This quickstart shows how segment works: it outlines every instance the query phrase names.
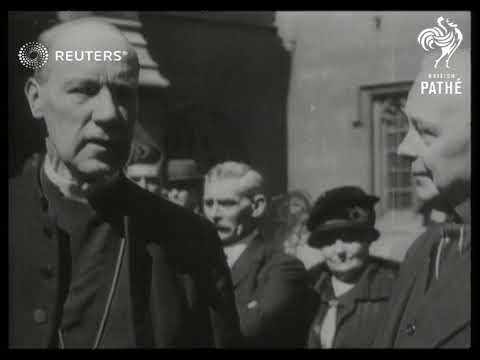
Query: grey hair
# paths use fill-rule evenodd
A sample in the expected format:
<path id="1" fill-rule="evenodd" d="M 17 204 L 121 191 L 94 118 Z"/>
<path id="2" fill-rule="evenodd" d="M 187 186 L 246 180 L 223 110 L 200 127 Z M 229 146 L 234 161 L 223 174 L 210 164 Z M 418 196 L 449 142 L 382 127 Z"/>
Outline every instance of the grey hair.
<path id="1" fill-rule="evenodd" d="M 205 176 L 205 184 L 214 180 L 238 179 L 242 188 L 242 193 L 248 197 L 252 197 L 258 194 L 264 194 L 264 180 L 261 174 L 245 163 L 230 161 L 219 163 L 209 170 Z"/>

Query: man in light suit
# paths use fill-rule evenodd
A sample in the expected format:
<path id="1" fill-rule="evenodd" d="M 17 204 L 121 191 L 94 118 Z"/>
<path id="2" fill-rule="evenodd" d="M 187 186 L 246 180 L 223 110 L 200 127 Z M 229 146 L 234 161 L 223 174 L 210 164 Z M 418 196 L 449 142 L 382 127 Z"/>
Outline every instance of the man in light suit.
<path id="1" fill-rule="evenodd" d="M 305 346 L 308 328 L 307 285 L 306 269 L 299 260 L 284 253 L 263 237 L 259 228 L 259 221 L 265 211 L 266 199 L 263 189 L 263 178 L 259 173 L 246 164 L 234 162 L 226 162 L 217 165 L 208 172 L 205 178 L 203 207 L 205 215 L 215 226 L 222 243 L 231 271 L 241 328 L 244 339 L 244 346 L 248 348 L 291 348 Z"/>
<path id="2" fill-rule="evenodd" d="M 470 50 L 460 50 L 451 58 L 449 73 L 453 73 L 462 82 L 459 94 L 429 94 L 422 90 L 422 83 L 431 81 L 428 74 L 434 72 L 434 56 L 428 56 L 409 94 L 406 107 L 409 125 L 408 133 L 399 146 L 398 153 L 410 159 L 417 194 L 420 200 L 428 201 L 437 200 L 447 214 L 453 214 L 452 221 L 432 226 L 412 244 L 403 263 L 387 310 L 388 318 L 375 341 L 375 347 L 386 348 L 470 348 L 471 324 L 471 298 L 470 201 L 471 169 L 470 130 L 471 117 L 470 110 Z"/>

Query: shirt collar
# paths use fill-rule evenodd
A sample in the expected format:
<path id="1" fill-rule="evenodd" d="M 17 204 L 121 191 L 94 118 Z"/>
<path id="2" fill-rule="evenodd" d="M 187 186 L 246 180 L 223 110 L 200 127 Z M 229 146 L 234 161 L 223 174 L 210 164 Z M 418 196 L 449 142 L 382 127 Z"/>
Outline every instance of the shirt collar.
<path id="1" fill-rule="evenodd" d="M 224 248 L 224 252 L 227 258 L 227 263 L 231 269 L 251 242 L 259 233 L 258 229 L 255 229 L 253 232 L 241 240 L 231 245 Z"/>
<path id="2" fill-rule="evenodd" d="M 338 279 L 334 276 L 331 276 L 331 280 L 333 291 L 335 295 L 337 298 L 341 296 L 351 290 L 356 285 L 344 282 Z"/>

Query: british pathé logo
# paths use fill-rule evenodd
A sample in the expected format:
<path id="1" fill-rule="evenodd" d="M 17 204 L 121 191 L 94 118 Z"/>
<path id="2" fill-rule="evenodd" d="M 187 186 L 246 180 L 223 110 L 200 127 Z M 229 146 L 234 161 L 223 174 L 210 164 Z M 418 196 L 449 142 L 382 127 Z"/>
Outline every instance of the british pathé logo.
<path id="1" fill-rule="evenodd" d="M 424 50 L 428 52 L 434 50 L 441 50 L 441 54 L 434 61 L 432 72 L 427 74 L 427 81 L 421 81 L 420 86 L 421 94 L 436 95 L 458 95 L 462 94 L 462 83 L 461 79 L 457 77 L 455 73 L 451 71 L 445 70 L 441 72 L 437 72 L 433 69 L 450 69 L 449 62 L 451 58 L 460 45 L 463 40 L 463 35 L 457 24 L 453 23 L 450 19 L 441 16 L 437 18 L 437 26 L 425 29 L 418 35 L 417 40 Z M 445 66 L 438 66 L 443 59 Z"/>
<path id="2" fill-rule="evenodd" d="M 420 33 L 417 39 L 418 42 L 426 52 L 436 49 L 441 49 L 441 54 L 435 61 L 434 68 L 436 68 L 441 60 L 445 58 L 445 62 L 446 68 L 449 68 L 449 61 L 450 59 L 461 43 L 463 39 L 463 35 L 458 26 L 458 25 L 443 17 L 438 17 L 437 20 L 438 27 L 434 27 L 425 29 Z"/>

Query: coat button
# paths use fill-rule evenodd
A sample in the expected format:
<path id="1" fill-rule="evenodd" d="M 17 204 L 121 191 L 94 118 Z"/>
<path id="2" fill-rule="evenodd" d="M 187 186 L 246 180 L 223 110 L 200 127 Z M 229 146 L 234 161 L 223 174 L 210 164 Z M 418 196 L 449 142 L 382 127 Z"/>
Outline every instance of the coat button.
<path id="1" fill-rule="evenodd" d="M 413 336 L 414 335 L 416 331 L 416 327 L 414 323 L 411 323 L 406 326 L 406 330 L 405 330 L 407 335 L 409 336 Z"/>
<path id="2" fill-rule="evenodd" d="M 33 318 L 36 323 L 39 324 L 45 323 L 47 320 L 47 311 L 41 308 L 37 308 L 39 309 L 35 309 L 33 313 Z"/>

